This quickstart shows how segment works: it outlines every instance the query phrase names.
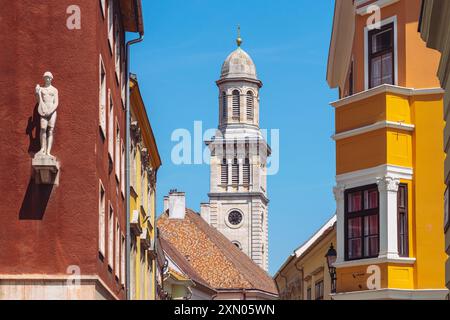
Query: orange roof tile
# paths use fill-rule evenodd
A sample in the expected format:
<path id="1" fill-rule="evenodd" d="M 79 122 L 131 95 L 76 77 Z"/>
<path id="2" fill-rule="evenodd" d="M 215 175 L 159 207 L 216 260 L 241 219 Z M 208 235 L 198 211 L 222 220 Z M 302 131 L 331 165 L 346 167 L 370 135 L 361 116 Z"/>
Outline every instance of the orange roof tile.
<path id="1" fill-rule="evenodd" d="M 274 280 L 262 269 L 257 265 L 244 253 L 234 245 L 222 234 L 214 228 L 209 225 L 196 213 L 191 210 L 187 209 L 185 219 L 181 220 L 173 219 L 169 219 L 167 212 L 159 217 L 158 224 L 161 233 L 161 237 L 175 247 L 177 251 L 181 253 L 198 275 L 208 283 L 212 287 L 218 290 L 225 289 L 237 289 L 258 290 L 272 294 L 278 295 Z"/>

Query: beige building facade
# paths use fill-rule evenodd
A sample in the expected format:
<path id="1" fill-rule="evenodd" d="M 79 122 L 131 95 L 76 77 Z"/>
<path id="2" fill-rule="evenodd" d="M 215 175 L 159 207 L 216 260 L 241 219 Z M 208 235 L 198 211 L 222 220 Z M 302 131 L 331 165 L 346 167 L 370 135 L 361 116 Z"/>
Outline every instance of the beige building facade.
<path id="1" fill-rule="evenodd" d="M 328 222 L 307 241 L 292 253 L 276 274 L 274 279 L 278 288 L 281 300 L 331 300 L 332 282 L 329 271 L 326 256 L 328 251 L 332 245 L 336 243 L 336 216 L 333 216 Z"/>

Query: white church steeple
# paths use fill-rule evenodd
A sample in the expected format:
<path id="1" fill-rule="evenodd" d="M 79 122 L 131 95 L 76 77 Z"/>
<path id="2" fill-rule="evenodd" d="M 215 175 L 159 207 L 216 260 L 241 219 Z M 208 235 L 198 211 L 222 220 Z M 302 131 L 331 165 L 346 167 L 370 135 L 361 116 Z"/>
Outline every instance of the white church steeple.
<path id="1" fill-rule="evenodd" d="M 259 102 L 259 91 L 263 83 L 258 79 L 254 62 L 248 54 L 241 48 L 242 40 L 239 33 L 237 41 L 238 48 L 227 57 L 222 67 L 220 79 L 216 82 L 219 89 L 219 126 L 215 137 L 206 142 L 211 151 L 209 204 L 202 204 L 202 217 L 209 223 L 216 228 L 264 269 L 268 270 L 268 207 L 266 169 L 267 158 L 270 154 L 270 149 L 262 135 L 259 126 L 260 107 Z"/>

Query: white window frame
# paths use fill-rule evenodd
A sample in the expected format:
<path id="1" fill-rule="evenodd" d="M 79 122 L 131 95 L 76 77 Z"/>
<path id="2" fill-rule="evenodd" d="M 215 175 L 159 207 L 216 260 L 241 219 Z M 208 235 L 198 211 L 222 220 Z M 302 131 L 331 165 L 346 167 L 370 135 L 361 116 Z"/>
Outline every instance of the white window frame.
<path id="1" fill-rule="evenodd" d="M 106 12 L 105 13 L 106 5 L 106 0 L 99 0 L 101 10 L 102 14 L 102 17 L 105 18 Z"/>
<path id="2" fill-rule="evenodd" d="M 109 107 L 108 122 L 108 152 L 111 162 L 114 162 L 114 136 L 115 132 L 114 123 L 114 105 L 110 89 L 108 89 L 108 103 Z"/>
<path id="3" fill-rule="evenodd" d="M 104 139 L 105 137 L 106 139 L 106 116 L 107 96 L 106 90 L 107 82 L 107 76 L 105 66 L 101 54 L 99 57 L 99 126 Z"/>
<path id="4" fill-rule="evenodd" d="M 121 92 L 122 104 L 124 111 L 126 108 L 126 92 L 127 80 L 125 74 L 126 73 L 125 68 L 125 63 L 123 59 L 122 58 L 121 79 Z M 123 51 L 122 54 L 124 55 Z"/>
<path id="5" fill-rule="evenodd" d="M 116 29 L 115 32 L 115 68 L 116 80 L 118 84 L 120 84 L 121 68 L 121 48 L 120 29 L 117 17 L 115 18 L 115 22 L 114 24 Z"/>
<path id="6" fill-rule="evenodd" d="M 383 20 L 380 23 L 382 27 L 391 23 L 393 23 L 394 39 L 394 51 L 393 55 L 394 61 L 394 85 L 398 86 L 398 30 L 398 26 L 397 17 L 396 15 Z M 369 75 L 369 47 L 368 49 L 369 38 L 368 37 L 371 30 L 366 26 L 364 29 L 364 68 L 365 90 L 369 90 L 369 80 L 370 82 Z"/>
<path id="7" fill-rule="evenodd" d="M 125 245 L 126 247 L 125 240 L 126 242 L 124 234 L 122 232 L 121 237 L 121 274 L 120 278 L 121 280 L 121 284 L 124 285 L 126 276 L 125 273 L 126 272 L 125 267 Z"/>
<path id="8" fill-rule="evenodd" d="M 120 273 L 120 263 L 121 265 L 120 258 L 120 254 L 121 238 L 120 240 L 121 235 L 120 226 L 117 218 L 116 216 L 115 223 L 115 261 L 114 265 L 115 273 L 116 278 L 119 279 Z"/>
<path id="9" fill-rule="evenodd" d="M 116 116 L 115 123 L 115 135 L 116 133 L 115 140 L 115 154 L 114 152 L 115 158 L 115 176 L 117 180 L 118 183 L 120 183 L 120 173 L 121 167 L 120 162 L 121 152 L 121 148 L 120 141 L 121 143 L 120 128 L 119 123 L 117 118 Z"/>
<path id="10" fill-rule="evenodd" d="M 108 0 L 108 41 L 110 49 L 110 53 L 112 54 L 114 49 L 114 0 Z"/>
<path id="11" fill-rule="evenodd" d="M 125 194 L 125 148 L 124 143 L 122 138 L 121 141 L 121 170 L 120 174 L 121 180 L 121 191 L 123 197 Z"/>
<path id="12" fill-rule="evenodd" d="M 109 200 L 109 204 L 108 225 L 108 265 L 111 270 L 113 269 L 114 261 L 113 262 L 114 256 L 114 210 L 110 201 Z"/>
<path id="13" fill-rule="evenodd" d="M 105 257 L 106 243 L 106 238 L 105 240 L 106 232 L 106 194 L 105 189 L 101 180 L 99 180 L 99 244 L 98 242 L 99 248 L 99 253 L 103 256 L 101 257 Z"/>

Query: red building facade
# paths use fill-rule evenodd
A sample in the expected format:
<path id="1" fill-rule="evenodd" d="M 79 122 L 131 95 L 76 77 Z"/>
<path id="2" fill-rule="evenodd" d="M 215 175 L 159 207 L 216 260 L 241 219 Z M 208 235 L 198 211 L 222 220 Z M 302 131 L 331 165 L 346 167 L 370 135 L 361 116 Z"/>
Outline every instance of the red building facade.
<path id="1" fill-rule="evenodd" d="M 0 67 L 0 189 L 3 198 L 0 205 L 0 299 L 126 299 L 126 227 L 125 156 L 127 63 L 125 32 L 143 32 L 143 27 L 140 0 L 86 0 L 8 1 L 0 0 L 3 9 L 0 13 L 1 34 Z M 33 174 L 32 159 L 40 148 L 39 134 L 40 123 L 34 91 L 37 84 L 43 85 L 42 75 L 48 70 L 54 75 L 53 84 L 59 91 L 59 101 L 52 153 L 60 164 L 58 184 L 38 184 Z"/>

